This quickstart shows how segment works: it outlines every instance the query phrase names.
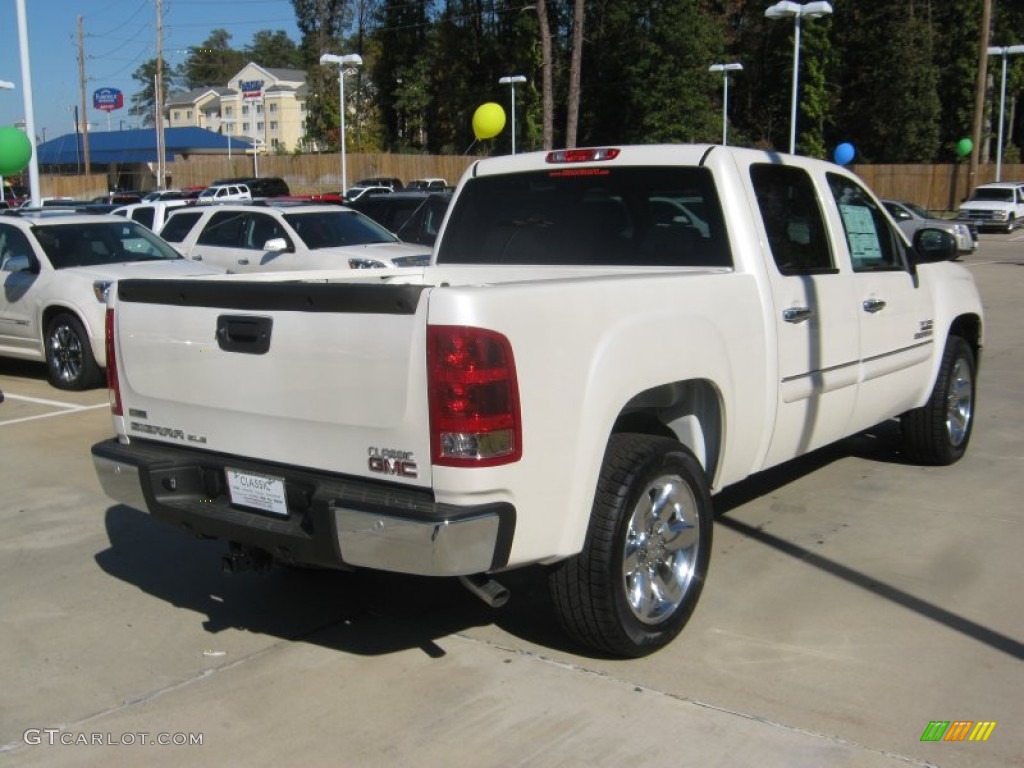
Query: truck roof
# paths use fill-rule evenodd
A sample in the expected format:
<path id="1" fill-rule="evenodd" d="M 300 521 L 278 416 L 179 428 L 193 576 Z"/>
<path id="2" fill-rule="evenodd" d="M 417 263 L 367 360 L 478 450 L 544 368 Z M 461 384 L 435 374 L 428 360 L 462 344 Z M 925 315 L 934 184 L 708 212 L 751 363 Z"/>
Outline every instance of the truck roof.
<path id="1" fill-rule="evenodd" d="M 617 165 L 660 165 L 701 166 L 726 154 L 745 164 L 757 162 L 777 162 L 781 158 L 786 158 L 787 163 L 805 167 L 827 165 L 848 174 L 849 170 L 829 161 L 772 151 L 711 144 L 662 144 L 658 145 L 610 145 L 598 147 L 531 152 L 480 159 L 466 170 L 467 177 L 518 172 L 563 166 L 608 164 Z"/>

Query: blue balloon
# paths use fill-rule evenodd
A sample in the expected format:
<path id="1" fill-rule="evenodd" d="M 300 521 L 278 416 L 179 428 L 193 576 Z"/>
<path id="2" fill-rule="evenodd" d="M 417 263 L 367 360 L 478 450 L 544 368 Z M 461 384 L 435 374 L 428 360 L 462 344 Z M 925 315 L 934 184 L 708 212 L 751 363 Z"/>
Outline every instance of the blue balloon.
<path id="1" fill-rule="evenodd" d="M 852 144 L 844 142 L 840 144 L 835 148 L 833 157 L 835 162 L 840 165 L 846 165 L 855 157 L 855 149 Z"/>

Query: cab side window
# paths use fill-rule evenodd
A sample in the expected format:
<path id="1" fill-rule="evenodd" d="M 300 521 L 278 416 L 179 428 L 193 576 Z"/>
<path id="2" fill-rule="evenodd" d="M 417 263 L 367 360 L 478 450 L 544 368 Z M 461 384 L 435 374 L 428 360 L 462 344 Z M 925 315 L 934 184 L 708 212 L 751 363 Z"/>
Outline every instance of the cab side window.
<path id="1" fill-rule="evenodd" d="M 750 169 L 752 183 L 773 258 L 782 275 L 825 274 L 836 272 L 820 206 L 810 177 L 800 168 L 774 164 L 753 164 Z"/>
<path id="2" fill-rule="evenodd" d="M 880 206 L 854 181 L 838 174 L 827 174 L 828 182 L 842 221 L 854 272 L 904 270 L 905 266 L 903 251 Z"/>
<path id="3" fill-rule="evenodd" d="M 271 216 L 264 214 L 251 214 L 243 247 L 255 250 L 263 251 L 267 241 L 277 238 L 283 238 L 287 241 L 289 240 L 282 226 Z"/>
<path id="4" fill-rule="evenodd" d="M 16 227 L 0 225 L 0 271 L 9 271 L 8 264 L 14 265 L 13 257 L 17 256 L 24 257 L 30 264 L 35 262 L 35 256 L 32 248 L 26 236 Z"/>

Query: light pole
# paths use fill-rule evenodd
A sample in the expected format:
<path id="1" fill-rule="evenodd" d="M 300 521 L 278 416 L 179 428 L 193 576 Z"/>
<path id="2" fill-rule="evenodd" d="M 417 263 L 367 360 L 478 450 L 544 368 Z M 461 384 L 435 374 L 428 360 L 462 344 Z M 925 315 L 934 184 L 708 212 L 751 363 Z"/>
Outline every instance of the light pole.
<path id="1" fill-rule="evenodd" d="M 832 13 L 832 8 L 829 2 L 813 2 L 801 4 L 787 0 L 783 0 L 770 7 L 765 11 L 765 17 L 772 19 L 783 19 L 793 17 L 795 26 L 794 39 L 794 56 L 791 111 L 790 140 L 789 150 L 790 154 L 795 154 L 796 148 L 796 134 L 800 49 L 801 21 L 803 17 L 816 18 Z"/>
<path id="2" fill-rule="evenodd" d="M 362 65 L 363 61 L 361 56 L 357 54 L 336 55 L 324 53 L 320 58 L 320 65 L 335 63 L 339 67 L 339 101 L 341 164 L 341 194 L 343 198 L 347 190 L 346 149 L 345 122 L 345 103 L 344 88 L 345 66 L 349 64 L 356 66 Z"/>
<path id="3" fill-rule="evenodd" d="M 1002 70 L 1000 106 L 997 150 L 996 181 L 1001 181 L 1001 171 L 1004 130 L 1004 110 L 1006 91 L 1007 65 L 1007 58 L 1011 55 L 1024 54 L 1024 44 L 1005 47 L 988 47 L 987 51 L 988 55 L 998 55 L 1002 57 Z"/>
<path id="4" fill-rule="evenodd" d="M 41 207 L 42 203 L 40 193 L 38 159 L 36 149 L 36 135 L 30 62 L 29 55 L 27 23 L 24 0 L 16 0 L 19 48 L 22 78 L 22 91 L 26 124 L 25 131 L 32 147 L 32 152 L 29 162 L 29 190 L 32 207 Z"/>
<path id="5" fill-rule="evenodd" d="M 517 83 L 524 83 L 528 79 L 523 75 L 502 76 L 498 82 L 503 85 L 509 85 L 511 90 L 511 147 L 513 156 L 516 152 L 515 136 L 516 126 L 516 114 L 515 87 Z"/>
<path id="6" fill-rule="evenodd" d="M 6 192 L 2 175 L 0 175 L 0 203 L 6 200 Z M 0 80 L 0 89 L 14 89 L 15 85 L 11 81 Z"/>
<path id="7" fill-rule="evenodd" d="M 709 67 L 709 72 L 721 72 L 723 75 L 723 120 L 722 145 L 727 147 L 727 124 L 728 102 L 728 93 L 729 71 L 741 71 L 743 67 L 741 63 L 726 63 L 724 64 L 714 64 Z"/>

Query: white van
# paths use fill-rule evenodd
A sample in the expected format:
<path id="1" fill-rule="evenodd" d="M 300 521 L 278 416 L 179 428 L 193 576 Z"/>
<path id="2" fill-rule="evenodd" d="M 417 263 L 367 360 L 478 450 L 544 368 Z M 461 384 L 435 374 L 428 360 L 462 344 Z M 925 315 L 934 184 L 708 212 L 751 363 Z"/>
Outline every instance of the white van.
<path id="1" fill-rule="evenodd" d="M 231 183 L 229 184 L 219 184 L 212 185 L 203 191 L 198 198 L 198 202 L 203 203 L 215 203 L 253 200 L 250 189 L 246 184 L 238 183 Z"/>

